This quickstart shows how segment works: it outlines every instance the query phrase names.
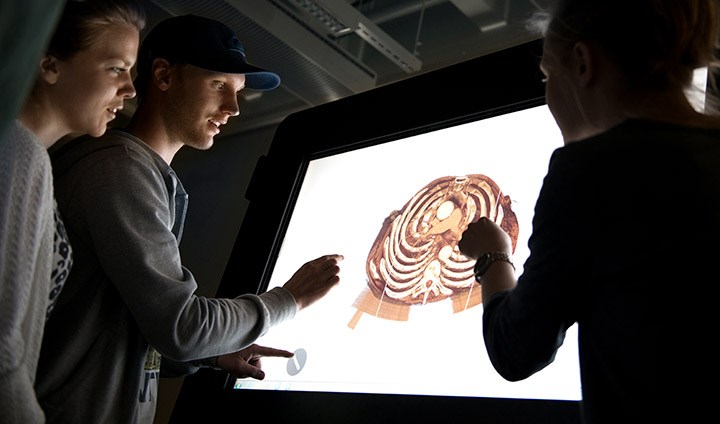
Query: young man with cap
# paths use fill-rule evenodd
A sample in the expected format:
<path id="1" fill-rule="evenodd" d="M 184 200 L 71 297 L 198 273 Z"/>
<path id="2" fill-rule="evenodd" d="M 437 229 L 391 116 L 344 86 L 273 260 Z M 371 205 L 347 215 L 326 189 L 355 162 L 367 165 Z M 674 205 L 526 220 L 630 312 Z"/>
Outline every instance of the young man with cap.
<path id="1" fill-rule="evenodd" d="M 338 281 L 340 255 L 330 254 L 305 263 L 284 286 L 259 295 L 247 294 L 234 299 L 206 298 L 194 295 L 197 286 L 192 273 L 181 264 L 179 249 L 188 197 L 170 164 L 175 154 L 185 145 L 206 150 L 229 118 L 239 114 L 237 95 L 242 89 L 271 90 L 280 84 L 278 75 L 247 63 L 242 45 L 232 30 L 221 22 L 190 15 L 171 18 L 158 24 L 146 37 L 139 50 L 137 86 L 139 105 L 126 130 L 109 130 L 101 141 L 79 138 L 66 144 L 52 154 L 57 202 L 74 249 L 74 268 L 47 324 L 36 381 L 37 394 L 49 422 L 153 423 L 159 373 L 165 376 L 188 374 L 202 366 L 216 366 L 237 375 L 263 378 L 258 359 L 263 356 L 292 356 L 290 352 L 251 344 L 274 325 L 293 317 L 297 311 L 323 297 Z"/>

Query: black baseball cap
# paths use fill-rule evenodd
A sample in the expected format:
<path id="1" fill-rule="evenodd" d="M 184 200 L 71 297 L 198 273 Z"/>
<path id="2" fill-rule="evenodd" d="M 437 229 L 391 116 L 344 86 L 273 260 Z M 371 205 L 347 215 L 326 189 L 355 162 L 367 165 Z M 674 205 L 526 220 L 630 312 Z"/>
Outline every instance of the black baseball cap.
<path id="1" fill-rule="evenodd" d="M 246 75 L 245 88 L 261 91 L 272 90 L 280 85 L 280 77 L 275 73 L 247 63 L 244 48 L 233 30 L 219 21 L 195 15 L 183 15 L 165 19 L 155 26 L 145 37 L 139 49 L 135 85 L 137 90 L 143 90 L 153 62 L 157 58 L 164 58 L 172 63 L 187 64 L 206 70 L 223 73 L 242 74 Z"/>

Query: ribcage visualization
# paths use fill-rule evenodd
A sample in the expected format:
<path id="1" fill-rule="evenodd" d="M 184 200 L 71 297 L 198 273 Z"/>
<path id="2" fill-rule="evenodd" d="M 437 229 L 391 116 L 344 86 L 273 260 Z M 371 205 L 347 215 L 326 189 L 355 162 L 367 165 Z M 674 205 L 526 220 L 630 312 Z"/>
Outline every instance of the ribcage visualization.
<path id="1" fill-rule="evenodd" d="M 459 312 L 480 303 L 480 290 L 472 290 L 478 285 L 473 276 L 473 267 L 475 262 L 460 253 L 457 244 L 468 224 L 482 217 L 487 217 L 500 225 L 510 236 L 515 250 L 519 231 L 517 218 L 512 210 L 510 197 L 503 194 L 498 185 L 489 177 L 479 173 L 461 176 L 447 176 L 436 179 L 422 188 L 399 210 L 392 211 L 385 219 L 368 255 L 366 266 L 368 288 L 353 305 L 359 309 L 349 326 L 354 328 L 362 312 L 388 319 L 407 320 L 410 306 L 452 299 L 454 312 Z"/>

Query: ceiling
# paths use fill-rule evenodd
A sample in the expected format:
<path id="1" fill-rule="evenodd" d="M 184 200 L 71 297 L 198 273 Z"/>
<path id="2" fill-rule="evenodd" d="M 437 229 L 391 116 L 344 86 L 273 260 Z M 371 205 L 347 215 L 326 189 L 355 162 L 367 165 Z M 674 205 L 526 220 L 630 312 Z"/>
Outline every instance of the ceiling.
<path id="1" fill-rule="evenodd" d="M 538 38 L 525 28 L 525 21 L 533 12 L 548 8 L 554 0 L 142 0 L 148 14 L 148 24 L 142 36 L 159 21 L 167 17 L 191 13 L 220 20 L 236 32 L 243 43 L 251 63 L 275 71 L 281 76 L 282 84 L 278 89 L 267 92 L 245 91 L 241 99 L 241 118 L 232 120 L 224 128 L 223 135 L 228 136 L 263 127 L 278 124 L 288 114 L 471 59 Z M 124 120 L 128 119 L 135 109 L 134 99 L 126 105 Z"/>

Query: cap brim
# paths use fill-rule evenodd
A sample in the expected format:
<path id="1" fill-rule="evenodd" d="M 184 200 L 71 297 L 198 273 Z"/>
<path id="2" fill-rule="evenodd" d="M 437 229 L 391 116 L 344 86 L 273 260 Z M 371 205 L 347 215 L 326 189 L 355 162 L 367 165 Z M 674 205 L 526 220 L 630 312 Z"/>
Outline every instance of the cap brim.
<path id="1" fill-rule="evenodd" d="M 188 64 L 211 71 L 225 73 L 242 74 L 246 75 L 245 88 L 254 90 L 263 91 L 275 89 L 280 85 L 281 81 L 280 77 L 275 73 L 259 67 L 252 65 L 233 56 L 220 57 L 216 56 L 214 57 L 205 57 L 200 60 L 189 59 Z"/>
<path id="2" fill-rule="evenodd" d="M 245 88 L 254 90 L 263 91 L 275 89 L 280 85 L 281 81 L 277 74 L 267 71 L 263 71 L 259 72 L 245 73 L 246 79 L 245 84 Z"/>

